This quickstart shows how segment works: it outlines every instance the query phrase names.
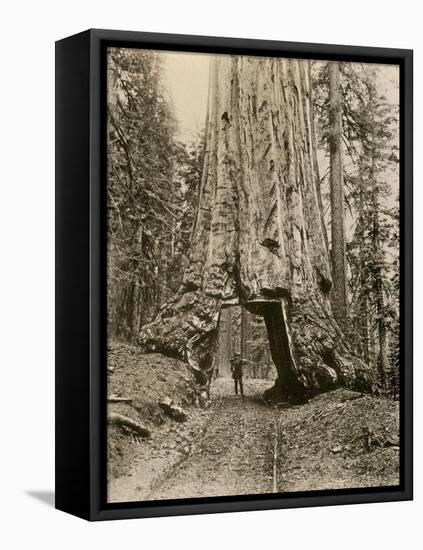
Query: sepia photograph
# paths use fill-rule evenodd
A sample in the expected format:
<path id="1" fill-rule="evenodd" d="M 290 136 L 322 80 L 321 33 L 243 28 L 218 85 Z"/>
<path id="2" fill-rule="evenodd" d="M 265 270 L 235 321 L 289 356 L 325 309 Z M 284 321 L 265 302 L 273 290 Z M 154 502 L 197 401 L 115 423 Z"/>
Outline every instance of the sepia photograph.
<path id="1" fill-rule="evenodd" d="M 107 49 L 107 503 L 119 503 L 346 490 L 400 486 L 400 415 L 401 379 L 400 356 L 400 65 L 314 59 L 199 53 L 112 46 Z"/>
<path id="2" fill-rule="evenodd" d="M 423 92 L 423 71 L 414 70 L 414 57 L 423 58 L 423 35 L 419 4 L 414 0 L 394 4 L 357 0 L 345 7 L 334 0 L 240 2 L 74 0 L 70 3 L 20 0 L 2 3 L 2 214 L 1 310 L 2 314 L 2 498 L 0 548 L 32 550 L 132 550 L 274 550 L 282 543 L 287 550 L 415 550 L 421 537 L 423 478 L 414 466 L 423 462 L 423 402 L 418 389 L 423 350 L 419 343 L 423 294 L 417 281 L 423 262 L 422 186 L 423 166 L 417 154 L 423 147 L 421 96 Z"/>

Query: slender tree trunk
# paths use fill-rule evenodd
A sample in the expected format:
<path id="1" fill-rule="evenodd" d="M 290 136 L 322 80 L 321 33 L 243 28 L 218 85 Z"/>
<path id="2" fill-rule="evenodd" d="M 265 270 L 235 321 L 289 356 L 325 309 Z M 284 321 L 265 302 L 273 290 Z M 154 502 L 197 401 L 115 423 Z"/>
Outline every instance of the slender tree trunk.
<path id="1" fill-rule="evenodd" d="M 363 354 L 363 358 L 366 364 L 370 366 L 369 344 L 368 309 L 367 297 L 364 295 L 362 295 L 360 301 L 360 313 L 361 319 L 360 319 L 361 345 Z"/>
<path id="2" fill-rule="evenodd" d="M 378 364 L 379 368 L 379 378 L 382 389 L 386 388 L 386 376 L 389 366 L 387 347 L 387 334 L 384 316 L 385 316 L 385 308 L 383 291 L 382 268 L 383 250 L 381 249 L 380 236 L 380 229 L 379 214 L 380 210 L 376 168 L 376 157 L 374 129 L 375 124 L 373 122 L 372 136 L 372 140 L 370 181 L 372 186 L 373 225 L 373 239 L 374 257 L 376 261 L 375 278 L 375 289 L 376 299 L 377 317 L 379 352 Z M 371 93 L 370 100 L 372 107 L 374 103 L 373 96 Z"/>
<path id="3" fill-rule="evenodd" d="M 225 361 L 226 369 L 229 370 L 230 364 L 230 360 L 233 354 L 233 336 L 232 325 L 233 321 L 232 316 L 232 308 L 228 307 L 223 310 L 225 321 L 224 326 L 224 357 Z"/>
<path id="4" fill-rule="evenodd" d="M 242 359 L 249 359 L 248 352 L 249 325 L 249 315 L 247 310 L 242 305 L 241 310 L 241 334 L 240 341 L 241 339 L 240 347 L 240 351 Z"/>
<path id="5" fill-rule="evenodd" d="M 334 316 L 341 328 L 346 329 L 347 325 L 347 293 L 346 270 L 346 253 L 344 199 L 343 167 L 342 152 L 342 109 L 339 73 L 339 62 L 329 62 L 329 87 L 330 109 L 329 113 L 330 131 L 330 186 L 331 208 L 331 254 L 333 274 L 333 288 L 331 294 L 331 298 Z"/>
<path id="6" fill-rule="evenodd" d="M 220 313 L 219 326 L 219 334 L 217 346 L 218 361 L 219 375 L 226 377 L 230 375 L 230 359 L 232 355 L 232 322 L 231 307 L 226 308 L 222 308 Z"/>
<path id="7" fill-rule="evenodd" d="M 366 250 L 364 246 L 365 216 L 364 209 L 363 188 L 363 182 L 361 179 L 360 184 L 359 209 L 359 218 L 358 222 L 361 233 L 360 238 L 361 242 L 359 251 L 360 273 L 360 281 L 359 312 L 360 318 L 359 322 L 360 330 L 360 338 L 361 348 L 364 360 L 367 365 L 371 366 L 369 346 L 370 345 L 369 324 L 368 299 L 368 282 L 366 279 L 366 272 L 365 265 L 367 260 L 366 255 Z"/>
<path id="8" fill-rule="evenodd" d="M 387 349 L 387 334 L 384 317 L 385 314 L 384 309 L 385 307 L 384 300 L 382 274 L 381 267 L 378 265 L 376 269 L 375 278 L 375 285 L 377 316 L 378 336 L 379 348 L 379 358 L 378 362 L 380 383 L 383 389 L 386 387 L 386 375 L 389 369 L 389 365 Z M 373 243 L 376 258 L 383 254 L 380 245 L 379 212 L 379 203 L 374 182 L 373 184 Z"/>
<path id="9" fill-rule="evenodd" d="M 142 329 L 139 342 L 146 349 L 183 357 L 193 369 L 200 384 L 207 384 L 211 377 L 217 337 L 217 325 L 221 308 L 230 304 L 242 304 L 251 312 L 265 317 L 272 357 L 278 372 L 278 378 L 272 392 L 279 397 L 297 399 L 341 385 L 366 391 L 372 387 L 372 375 L 363 362 L 352 354 L 343 332 L 334 320 L 330 305 L 331 271 L 318 195 L 315 167 L 315 149 L 308 62 L 290 59 L 237 56 L 216 56 L 212 62 L 206 147 L 199 202 L 190 248 L 190 261 L 179 292 L 162 309 L 156 320 Z"/>

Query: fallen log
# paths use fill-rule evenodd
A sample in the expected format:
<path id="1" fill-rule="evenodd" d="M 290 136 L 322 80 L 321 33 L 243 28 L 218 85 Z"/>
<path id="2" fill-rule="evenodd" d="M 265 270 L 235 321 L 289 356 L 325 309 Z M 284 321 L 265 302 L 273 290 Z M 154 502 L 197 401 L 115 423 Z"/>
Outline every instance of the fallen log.
<path id="1" fill-rule="evenodd" d="M 108 416 L 108 423 L 120 426 L 120 427 L 124 427 L 131 430 L 137 434 L 143 437 L 147 438 L 151 437 L 151 432 L 149 429 L 142 425 L 125 416 L 115 413 L 110 413 Z"/>
<path id="2" fill-rule="evenodd" d="M 132 398 L 120 397 L 112 395 L 107 398 L 108 402 L 113 403 L 132 403 L 133 399 Z"/>

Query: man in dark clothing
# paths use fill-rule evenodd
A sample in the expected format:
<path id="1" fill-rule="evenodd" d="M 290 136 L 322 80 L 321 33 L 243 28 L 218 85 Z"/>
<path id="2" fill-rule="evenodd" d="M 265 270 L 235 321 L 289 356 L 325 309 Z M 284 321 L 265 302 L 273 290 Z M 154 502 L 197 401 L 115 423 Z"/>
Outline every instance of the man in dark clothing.
<path id="1" fill-rule="evenodd" d="M 235 390 L 235 394 L 238 395 L 238 388 L 241 396 L 244 397 L 243 386 L 243 365 L 247 362 L 241 358 L 239 353 L 235 353 L 235 354 L 230 361 L 231 365 L 231 369 L 232 377 L 234 380 Z"/>

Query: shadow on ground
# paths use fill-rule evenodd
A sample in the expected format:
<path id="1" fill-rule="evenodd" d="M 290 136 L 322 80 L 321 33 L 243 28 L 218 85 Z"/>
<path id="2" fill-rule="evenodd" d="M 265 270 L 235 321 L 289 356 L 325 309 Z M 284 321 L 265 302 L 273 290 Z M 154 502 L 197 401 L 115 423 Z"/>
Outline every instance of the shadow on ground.
<path id="1" fill-rule="evenodd" d="M 25 494 L 41 502 L 47 506 L 52 507 L 54 507 L 55 503 L 55 492 L 51 490 L 50 491 L 42 490 L 28 490 Z"/>

